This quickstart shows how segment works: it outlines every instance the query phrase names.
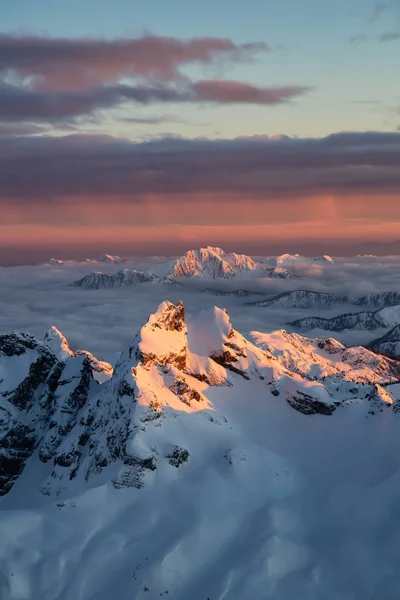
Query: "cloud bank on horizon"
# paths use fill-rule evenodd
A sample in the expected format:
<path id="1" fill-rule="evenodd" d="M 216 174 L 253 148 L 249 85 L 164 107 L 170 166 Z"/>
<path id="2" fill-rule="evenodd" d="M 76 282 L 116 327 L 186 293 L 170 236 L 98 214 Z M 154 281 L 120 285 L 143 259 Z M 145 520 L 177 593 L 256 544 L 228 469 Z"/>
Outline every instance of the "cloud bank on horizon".
<path id="1" fill-rule="evenodd" d="M 56 248 L 58 244 L 75 246 L 83 243 L 120 252 L 115 241 L 141 253 L 168 253 L 172 242 L 181 241 L 181 246 L 215 244 L 257 242 L 262 255 L 266 240 L 315 240 L 330 239 L 356 242 L 397 240 L 400 229 L 400 133 L 338 133 L 321 139 L 252 137 L 229 140 L 195 139 L 162 139 L 139 143 L 109 136 L 75 134 L 64 136 L 24 136 L 0 138 L 0 204 L 2 211 L 2 247 L 28 246 Z M 332 252 L 322 244 L 319 252 Z"/>
<path id="2" fill-rule="evenodd" d="M 292 110 L 298 122 L 308 122 L 310 131 L 330 85 L 317 70 L 309 69 L 303 40 L 296 51 L 278 43 L 272 30 L 267 37 L 257 27 L 249 32 L 243 19 L 245 41 L 216 27 L 208 37 L 195 28 L 187 35 L 172 30 L 163 35 L 148 33 L 121 36 L 96 33 L 87 20 L 88 35 L 55 29 L 54 35 L 6 31 L 0 34 L 0 206 L 2 213 L 0 228 L 0 262 L 6 262 L 17 253 L 54 253 L 58 243 L 62 249 L 108 249 L 115 253 L 174 253 L 190 246 L 240 243 L 239 250 L 264 253 L 266 240 L 275 245 L 283 238 L 301 244 L 293 251 L 303 251 L 305 243 L 329 240 L 335 244 L 319 252 L 331 252 L 342 243 L 348 248 L 370 242 L 397 241 L 400 222 L 399 193 L 400 136 L 397 123 L 369 132 L 356 121 L 354 131 L 340 131 L 332 125 L 331 135 L 265 134 L 264 119 L 289 124 Z M 386 20 L 394 14 L 391 3 L 374 3 L 365 22 L 371 30 L 354 37 L 369 39 L 370 35 L 396 42 L 397 29 L 388 29 Z M 351 97 L 358 110 L 381 110 L 395 120 L 396 108 L 391 104 L 389 79 L 373 88 L 385 90 L 385 101 Z M 324 15 L 317 17 L 313 0 L 307 0 L 302 19 L 309 13 L 325 27 L 329 27 Z M 346 64 L 335 76 L 335 86 L 346 89 Z M 214 125 L 204 125 L 201 137 L 193 132 L 200 126 L 204 114 Z M 325 52 L 333 52 L 327 29 Z M 312 42 L 317 45 L 318 31 L 314 28 Z M 253 133 L 234 134 L 241 127 Z M 216 129 L 219 119 L 226 136 Z M 212 7 L 206 2 L 204 9 L 209 15 Z M 269 16 L 282 18 L 278 9 Z M 350 36 L 343 35 L 343 48 Z M 295 56 L 301 63 L 293 68 Z"/>

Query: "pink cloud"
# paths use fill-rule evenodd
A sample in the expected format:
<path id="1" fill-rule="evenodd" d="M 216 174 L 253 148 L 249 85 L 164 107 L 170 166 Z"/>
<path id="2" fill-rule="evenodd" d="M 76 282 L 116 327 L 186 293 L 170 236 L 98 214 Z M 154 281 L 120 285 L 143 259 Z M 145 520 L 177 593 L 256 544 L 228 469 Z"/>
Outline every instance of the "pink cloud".
<path id="1" fill-rule="evenodd" d="M 200 81 L 193 84 L 193 90 L 199 100 L 223 103 L 236 103 L 267 104 L 271 105 L 281 103 L 306 93 L 310 88 L 302 86 L 261 87 L 236 81 Z"/>
<path id="2" fill-rule="evenodd" d="M 376 21 L 380 16 L 388 7 L 386 3 L 378 3 L 374 5 L 373 14 L 371 20 L 372 22 Z"/>
<path id="3" fill-rule="evenodd" d="M 255 53 L 269 49 L 265 43 L 260 42 L 237 44 L 229 39 L 207 37 L 181 40 L 172 37 L 150 36 L 128 39 L 105 40 L 92 38 L 66 39 L 32 36 L 0 35 L 0 72 L 12 70 L 24 77 L 37 76 L 36 86 L 44 89 L 57 90 L 91 88 L 104 84 L 115 82 L 123 77 L 140 76 L 150 77 L 165 81 L 178 80 L 182 78 L 181 68 L 192 63 L 210 64 L 222 60 L 237 62 L 251 60 Z"/>

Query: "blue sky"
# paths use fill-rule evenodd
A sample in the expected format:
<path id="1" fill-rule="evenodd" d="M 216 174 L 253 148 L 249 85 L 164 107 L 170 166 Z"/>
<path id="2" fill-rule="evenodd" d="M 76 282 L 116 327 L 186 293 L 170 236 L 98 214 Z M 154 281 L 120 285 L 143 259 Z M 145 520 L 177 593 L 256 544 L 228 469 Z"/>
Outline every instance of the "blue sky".
<path id="1" fill-rule="evenodd" d="M 171 121 L 156 125 L 114 123 L 113 112 L 109 113 L 100 124 L 90 126 L 89 130 L 104 131 L 141 138 L 151 135 L 176 134 L 187 136 L 231 137 L 259 134 L 282 134 L 304 136 L 323 136 L 335 131 L 396 130 L 400 122 L 398 111 L 400 96 L 397 73 L 400 41 L 378 42 L 378 36 L 385 32 L 399 31 L 400 3 L 396 0 L 388 0 L 385 9 L 373 20 L 376 3 L 368 0 L 304 0 L 300 2 L 293 0 L 204 0 L 200 3 L 186 0 L 50 0 L 1 0 L 1 28 L 4 33 L 18 32 L 67 37 L 89 36 L 110 38 L 119 37 L 135 37 L 147 32 L 180 38 L 211 36 L 229 38 L 238 43 L 261 41 L 272 47 L 270 52 L 260 54 L 252 64 L 237 64 L 222 68 L 191 68 L 190 73 L 193 77 L 226 78 L 267 86 L 296 84 L 310 86 L 312 91 L 286 104 L 271 106 L 232 105 L 228 106 L 172 106 L 130 107 L 123 113 L 132 116 L 177 116 L 182 122 Z M 366 42 L 350 43 L 350 38 L 357 35 L 369 35 Z"/>

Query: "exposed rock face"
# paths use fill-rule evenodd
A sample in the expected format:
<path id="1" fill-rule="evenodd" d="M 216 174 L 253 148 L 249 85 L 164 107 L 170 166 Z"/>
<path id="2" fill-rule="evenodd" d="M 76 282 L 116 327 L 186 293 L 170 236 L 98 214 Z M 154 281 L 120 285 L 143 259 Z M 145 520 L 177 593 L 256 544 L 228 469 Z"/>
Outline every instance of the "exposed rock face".
<path id="1" fill-rule="evenodd" d="M 188 451 L 178 446 L 175 446 L 172 452 L 165 457 L 169 459 L 169 464 L 177 468 L 189 460 L 189 456 L 190 456 Z"/>
<path id="2" fill-rule="evenodd" d="M 48 346 L 25 333 L 0 336 L 0 364 L 3 377 L 0 386 L 0 495 L 7 493 L 24 468 L 26 461 L 37 447 L 43 442 L 43 447 L 40 451 L 41 456 L 50 458 L 53 449 L 60 445 L 62 438 L 70 430 L 69 422 L 74 420 L 87 399 L 90 384 L 93 380 L 89 360 L 72 358 L 68 363 L 60 362 Z"/>
<path id="3" fill-rule="evenodd" d="M 287 401 L 293 408 L 306 415 L 317 415 L 315 414 L 329 415 L 333 414 L 336 408 L 334 405 L 327 404 L 318 400 L 307 394 L 303 392 L 297 391 L 296 395 L 292 396 L 287 396 Z"/>

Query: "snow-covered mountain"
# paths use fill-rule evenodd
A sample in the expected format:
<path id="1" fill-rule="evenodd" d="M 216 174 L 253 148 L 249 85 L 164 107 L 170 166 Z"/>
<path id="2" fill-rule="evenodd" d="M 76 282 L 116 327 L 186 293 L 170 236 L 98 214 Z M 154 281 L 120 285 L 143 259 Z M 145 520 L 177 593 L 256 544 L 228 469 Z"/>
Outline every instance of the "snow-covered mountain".
<path id="1" fill-rule="evenodd" d="M 326 255 L 315 257 L 308 257 L 302 256 L 298 254 L 284 254 L 280 256 L 267 259 L 268 264 L 278 267 L 286 267 L 291 268 L 291 267 L 311 265 L 315 264 L 324 265 L 331 265 L 336 263 L 330 256 Z"/>
<path id="2" fill-rule="evenodd" d="M 397 325 L 388 332 L 383 336 L 373 341 L 369 344 L 369 348 L 377 352 L 396 358 L 400 358 L 400 325 Z"/>
<path id="3" fill-rule="evenodd" d="M 60 266 L 64 264 L 64 261 L 60 259 L 55 258 L 51 258 L 48 263 L 51 266 Z"/>
<path id="4" fill-rule="evenodd" d="M 264 307 L 281 307 L 286 308 L 309 309 L 311 308 L 316 309 L 326 308 L 345 303 L 349 301 L 347 296 L 333 293 L 326 293 L 303 290 L 293 290 L 295 291 L 284 292 L 274 297 L 249 303 L 248 305 Z"/>
<path id="5" fill-rule="evenodd" d="M 183 256 L 173 261 L 156 265 L 152 267 L 151 271 L 137 271 L 133 269 L 124 269 L 112 275 L 108 275 L 101 272 L 90 273 L 71 285 L 88 289 L 111 288 L 116 288 L 143 283 L 159 283 L 179 285 L 179 279 L 188 278 L 193 278 L 210 280 L 235 278 L 238 274 L 246 275 L 250 274 L 260 277 L 281 278 L 286 279 L 294 277 L 293 273 L 289 270 L 284 268 L 271 268 L 255 262 L 248 256 L 235 254 L 226 254 L 221 248 L 208 247 L 189 251 Z"/>
<path id="6" fill-rule="evenodd" d="M 371 293 L 360 298 L 354 302 L 355 305 L 360 306 L 369 310 L 378 310 L 384 308 L 393 306 L 400 305 L 400 293 L 388 291 L 388 292 L 375 293 Z"/>
<path id="7" fill-rule="evenodd" d="M 303 329 L 312 329 L 316 328 L 331 331 L 341 331 L 346 329 L 363 330 L 372 330 L 380 328 L 390 328 L 400 323 L 400 305 L 381 309 L 373 312 L 348 313 L 330 318 L 308 317 L 291 322 L 290 325 Z"/>
<path id="8" fill-rule="evenodd" d="M 311 340 L 281 331 L 268 334 L 252 332 L 247 339 L 233 329 L 227 311 L 217 308 L 185 318 L 183 304 L 163 303 L 122 353 L 109 380 L 100 385 L 95 381 L 88 355 L 69 353 L 67 339 L 54 329 L 46 335 L 46 344 L 25 333 L 0 336 L 0 480 L 1 592 L 4 598 L 39 600 L 117 600 L 153 598 L 233 600 L 305 597 L 334 600 L 355 587 L 365 598 L 396 563 L 399 555 L 397 540 L 379 528 L 379 546 L 360 510 L 361 502 L 370 516 L 366 486 L 372 492 L 371 505 L 377 512 L 376 493 L 384 475 L 392 480 L 398 437 L 400 398 L 400 363 L 362 348 L 348 349 L 333 340 Z M 360 575 L 352 545 L 342 560 L 344 539 L 354 541 L 356 533 L 368 565 L 373 563 L 372 580 Z M 382 498 L 373 525 L 387 512 L 389 496 L 395 509 L 397 498 L 392 486 Z"/>
<path id="9" fill-rule="evenodd" d="M 71 286 L 84 288 L 89 290 L 105 288 L 120 288 L 144 283 L 176 285 L 177 283 L 165 278 L 162 278 L 150 272 L 144 272 L 131 269 L 124 269 L 117 272 L 112 275 L 108 275 L 101 272 L 93 272 L 76 281 L 71 284 Z"/>
<path id="10" fill-rule="evenodd" d="M 113 372 L 109 365 L 98 362 L 93 370 L 94 357 L 85 352 L 73 353 L 63 335 L 53 326 L 42 343 L 26 333 L 0 336 L 2 421 L 4 459 L 0 476 L 1 493 L 7 493 L 20 475 L 29 457 L 35 453 L 43 463 L 52 462 L 46 481 L 38 482 L 45 495 L 68 489 L 68 480 L 79 478 L 82 484 L 112 463 L 117 463 L 112 483 L 117 487 L 140 487 L 153 479 L 149 472 L 155 471 L 167 447 L 160 432 L 160 446 L 154 449 L 157 437 L 154 425 L 161 425 L 168 431 L 168 420 L 176 418 L 175 412 L 195 414 L 212 422 L 229 423 L 207 395 L 214 387 L 232 387 L 244 381 L 262 383 L 263 394 L 278 396 L 304 414 L 331 414 L 345 401 L 366 398 L 376 385 L 389 384 L 400 378 L 400 364 L 361 348 L 348 349 L 333 340 L 312 340 L 282 331 L 271 334 L 252 333 L 249 341 L 233 329 L 226 311 L 216 308 L 185 321 L 183 304 L 175 305 L 165 301 L 119 358 Z M 178 448 L 180 456 L 189 456 L 189 450 L 180 446 L 181 439 L 171 439 L 171 448 Z M 99 387 L 94 374 L 102 371 L 102 364 L 108 381 Z M 355 383 L 367 386 L 355 393 Z M 147 427 L 153 431 L 150 436 L 145 435 Z M 340 395 L 335 391 L 340 380 Z"/>
<path id="11" fill-rule="evenodd" d="M 152 272 L 162 277 L 175 278 L 180 278 L 189 277 L 214 280 L 215 279 L 230 279 L 240 274 L 253 274 L 262 277 L 285 278 L 290 278 L 294 276 L 288 269 L 280 268 L 268 268 L 263 264 L 254 262 L 249 256 L 233 253 L 225 253 L 221 248 L 208 246 L 195 250 L 190 250 L 181 257 L 173 261 L 157 265 L 152 268 Z"/>
<path id="12" fill-rule="evenodd" d="M 124 262 L 124 259 L 116 255 L 104 254 L 94 259 L 86 259 L 86 262 L 93 263 L 103 263 L 116 264 L 120 264 Z"/>
<path id="13" fill-rule="evenodd" d="M 160 276 L 173 278 L 180 277 L 192 277 L 208 279 L 227 278 L 231 278 L 243 271 L 254 271 L 258 268 L 256 264 L 250 257 L 233 253 L 227 254 L 222 249 L 215 247 L 208 246 L 205 248 L 201 248 L 197 250 L 190 250 L 181 257 L 173 261 L 158 265 L 153 268 L 153 272 Z"/>

